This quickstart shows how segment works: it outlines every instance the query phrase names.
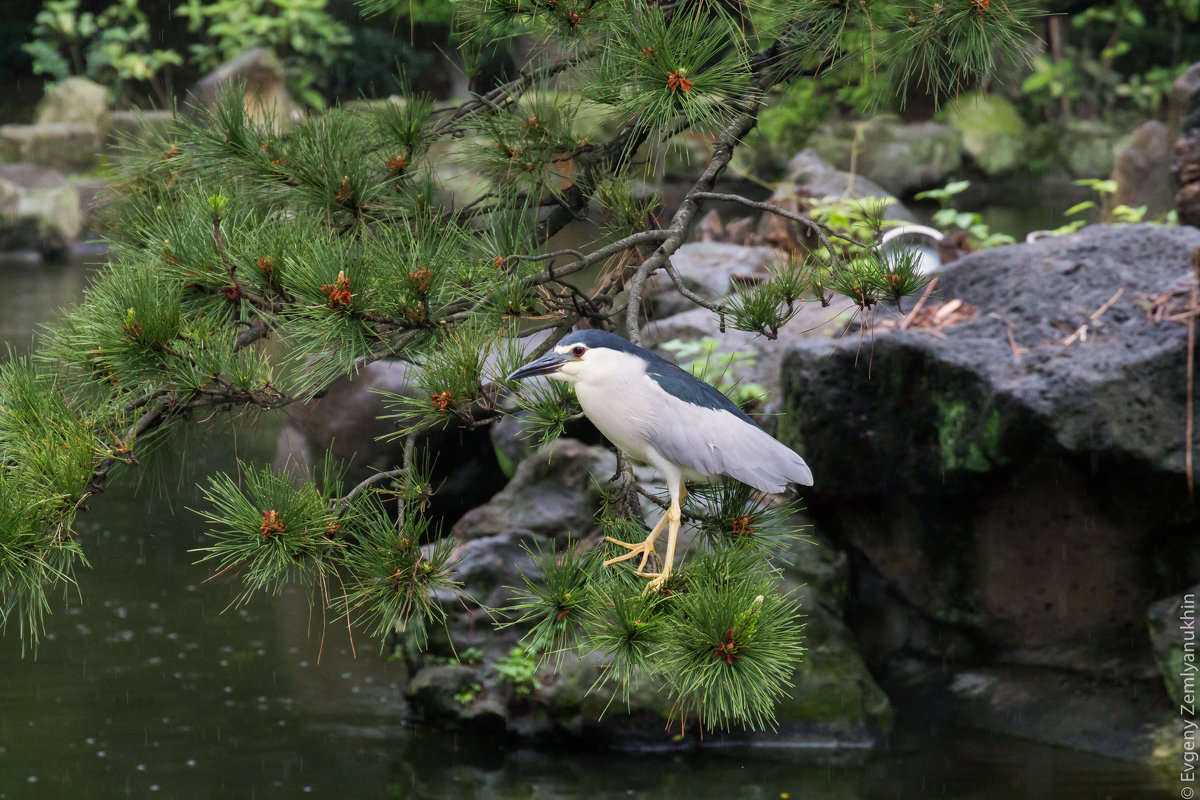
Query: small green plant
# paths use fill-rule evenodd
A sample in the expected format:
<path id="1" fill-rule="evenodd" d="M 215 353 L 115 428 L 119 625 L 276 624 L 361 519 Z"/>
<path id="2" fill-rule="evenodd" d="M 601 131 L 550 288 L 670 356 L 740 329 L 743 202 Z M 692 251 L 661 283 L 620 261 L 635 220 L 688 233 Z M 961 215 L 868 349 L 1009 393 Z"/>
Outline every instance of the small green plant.
<path id="1" fill-rule="evenodd" d="M 484 655 L 481 651 L 473 647 L 465 650 L 458 654 L 458 661 L 463 664 L 470 665 L 477 665 L 483 662 Z"/>
<path id="2" fill-rule="evenodd" d="M 700 339 L 688 341 L 676 339 L 664 343 L 659 347 L 672 353 L 681 367 L 700 379 L 718 388 L 740 407 L 759 401 L 767 395 L 766 388 L 762 384 L 730 380 L 730 373 L 736 367 L 753 367 L 757 361 L 750 354 L 737 352 L 732 353 L 719 351 L 721 341 L 708 335 Z"/>
<path id="3" fill-rule="evenodd" d="M 172 91 L 171 68 L 183 64 L 183 58 L 176 50 L 153 47 L 149 19 L 136 0 L 119 0 L 98 14 L 80 10 L 79 0 L 48 0 L 35 19 L 33 39 L 21 47 L 33 59 L 33 73 L 46 75 L 58 82 L 72 75 L 84 76 L 108 86 L 119 101 L 123 100 L 129 82 L 146 82 L 162 105 L 170 105 Z"/>
<path id="4" fill-rule="evenodd" d="M 892 197 L 872 197 L 859 198 L 825 197 L 808 201 L 806 210 L 811 219 L 839 235 L 833 242 L 841 258 L 848 259 L 868 255 L 873 244 L 877 242 L 883 228 L 903 224 L 899 221 L 883 219 L 886 208 L 897 201 Z"/>
<path id="5" fill-rule="evenodd" d="M 473 683 L 461 688 L 454 696 L 454 700 L 461 705 L 469 705 L 475 700 L 483 688 L 480 683 Z"/>
<path id="6" fill-rule="evenodd" d="M 507 656 L 497 661 L 494 666 L 497 675 L 506 683 L 512 686 L 513 690 L 517 695 L 526 696 L 543 687 L 536 676 L 538 663 L 537 653 L 531 648 L 518 646 L 511 649 Z"/>
<path id="7" fill-rule="evenodd" d="M 1154 221 L 1146 220 L 1147 206 L 1132 207 L 1125 204 L 1111 205 L 1118 188 L 1117 182 L 1109 179 L 1080 179 L 1074 184 L 1092 188 L 1098 195 L 1100 201 L 1088 200 L 1075 204 L 1064 212 L 1064 217 L 1077 217 L 1051 231 L 1051 235 L 1063 235 L 1073 233 L 1086 225 L 1089 220 L 1077 216 L 1086 211 L 1100 209 L 1102 220 L 1114 225 L 1133 224 L 1147 222 L 1154 224 L 1176 224 L 1174 215 L 1168 214 L 1163 219 Z"/>
<path id="8" fill-rule="evenodd" d="M 989 226 L 984 223 L 979 213 L 959 211 L 950 205 L 951 198 L 967 189 L 970 185 L 969 181 L 961 180 L 952 182 L 941 188 L 918 193 L 913 197 L 918 200 L 929 199 L 937 201 L 942 207 L 933 215 L 933 222 L 937 227 L 952 233 L 958 230 L 967 233 L 979 248 L 985 248 L 1014 243 L 1015 239 L 1010 235 L 991 231 Z"/>

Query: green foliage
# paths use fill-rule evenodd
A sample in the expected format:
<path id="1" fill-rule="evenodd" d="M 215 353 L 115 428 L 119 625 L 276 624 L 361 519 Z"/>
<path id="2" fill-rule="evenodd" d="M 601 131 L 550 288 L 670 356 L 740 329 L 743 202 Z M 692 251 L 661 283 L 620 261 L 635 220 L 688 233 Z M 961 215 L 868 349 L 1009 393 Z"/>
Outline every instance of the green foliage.
<path id="1" fill-rule="evenodd" d="M 517 646 L 513 648 L 506 657 L 502 658 L 495 662 L 494 667 L 495 671 L 502 681 L 510 685 L 514 693 L 519 696 L 527 696 L 543 687 L 537 677 L 538 661 L 536 652 L 533 648 Z"/>
<path id="2" fill-rule="evenodd" d="M 21 48 L 32 57 L 34 74 L 44 74 L 57 81 L 72 75 L 82 75 L 108 85 L 120 99 L 124 94 L 126 81 L 144 81 L 150 83 L 163 104 L 171 102 L 167 89 L 170 69 L 183 63 L 183 57 L 175 50 L 154 47 L 149 20 L 137 0 L 118 0 L 98 14 L 81 10 L 79 0 L 47 0 L 36 18 L 32 39 Z"/>
<path id="3" fill-rule="evenodd" d="M 1099 202 L 1091 200 L 1083 201 L 1072 206 L 1063 213 L 1066 218 L 1075 217 L 1063 225 L 1050 231 L 1049 235 L 1064 235 L 1073 233 L 1088 224 L 1088 218 L 1078 216 L 1082 213 L 1099 211 L 1102 220 L 1113 225 L 1122 225 L 1142 223 L 1172 225 L 1177 224 L 1177 216 L 1173 210 L 1162 218 L 1157 220 L 1145 220 L 1148 206 L 1131 207 L 1125 204 L 1113 204 L 1112 200 L 1118 188 L 1116 181 L 1105 179 L 1079 179 L 1074 184 L 1092 188 L 1099 198 Z"/>
<path id="4" fill-rule="evenodd" d="M 218 572 L 234 569 L 242 570 L 245 589 L 239 599 L 245 603 L 255 592 L 265 589 L 276 593 L 290 582 L 312 583 L 329 575 L 331 555 L 340 548 L 343 535 L 339 520 L 331 511 L 330 498 L 311 483 L 295 489 L 286 477 L 267 467 L 257 469 L 243 465 L 239 481 L 223 474 L 212 477 L 204 495 L 210 509 L 202 513 L 212 526 L 207 533 L 213 544 L 200 550 L 203 561 L 213 561 Z M 340 488 L 334 481 L 329 488 Z"/>
<path id="5" fill-rule="evenodd" d="M 1184 30 L 1200 18 L 1200 5 L 1193 0 L 1174 0 L 1160 4 L 1151 22 L 1143 11 L 1144 5 L 1128 0 L 1114 0 L 1089 6 L 1070 16 L 1071 37 L 1061 48 L 1061 57 L 1040 56 L 1032 60 L 1032 70 L 1020 87 L 1022 95 L 1031 101 L 1030 106 L 1042 116 L 1067 118 L 1071 116 L 1110 119 L 1128 112 L 1129 117 L 1162 116 L 1174 81 L 1182 71 L 1180 45 Z M 1135 39 L 1154 41 L 1171 40 L 1171 47 L 1142 47 L 1138 59 L 1131 58 Z M 1139 66 L 1141 71 L 1122 69 L 1123 62 Z"/>
<path id="6" fill-rule="evenodd" d="M 282 57 L 288 69 L 289 90 L 301 101 L 313 107 L 324 106 L 321 90 L 324 73 L 338 57 L 341 49 L 351 42 L 350 31 L 327 12 L 327 0 L 185 0 L 175 12 L 187 19 L 189 31 L 201 39 L 189 46 L 192 63 L 203 70 L 211 70 L 223 62 L 251 48 L 266 47 Z"/>
<path id="7" fill-rule="evenodd" d="M 530 653 L 559 654 L 573 645 L 581 623 L 580 614 L 589 584 L 598 571 L 599 561 L 596 549 L 584 554 L 575 542 L 562 553 L 543 552 L 539 546 L 525 548 L 536 564 L 540 579 L 523 574 L 524 586 L 518 590 L 511 605 L 503 610 L 508 613 L 517 615 L 517 620 L 532 626 L 525 637 Z"/>
<path id="8" fill-rule="evenodd" d="M 579 418 L 582 414 L 574 393 L 567 384 L 559 381 L 548 380 L 539 382 L 525 382 L 514 396 L 515 408 L 527 413 L 524 419 L 526 423 L 526 438 L 533 440 L 535 449 L 541 449 L 561 436 L 568 423 Z"/>
<path id="9" fill-rule="evenodd" d="M 771 104 L 760 113 L 758 126 L 754 135 L 756 140 L 777 148 L 782 152 L 790 154 L 801 150 L 819 123 L 825 119 L 837 95 L 837 89 L 830 93 L 824 86 L 830 79 L 825 77 L 818 81 L 804 81 L 793 83 L 772 100 Z"/>
<path id="10" fill-rule="evenodd" d="M 670 625 L 665 626 L 660 663 L 676 708 L 682 718 L 693 712 L 702 724 L 712 728 L 727 728 L 736 723 L 760 730 L 773 724 L 775 703 L 786 694 L 790 674 L 803 653 L 802 630 L 797 602 L 778 590 L 776 575 L 758 573 L 741 561 L 742 553 L 737 550 L 715 552 L 694 567 L 703 579 L 700 591 L 682 592 Z"/>
<path id="11" fill-rule="evenodd" d="M 69 397 L 55 373 L 39 363 L 12 357 L 0 366 L 0 629 L 6 629 L 13 620 L 23 641 L 37 642 L 43 614 L 50 610 L 48 591 L 70 587 L 76 565 L 85 562 L 71 527 L 78 509 L 77 499 L 91 478 L 95 453 L 103 448 L 91 415 L 101 411 L 81 397 Z"/>
<path id="12" fill-rule="evenodd" d="M 670 14 L 658 6 L 635 7 L 633 13 L 618 19 L 602 47 L 595 79 L 586 90 L 595 101 L 613 105 L 621 118 L 631 120 L 636 116 L 656 130 L 667 129 L 681 119 L 695 129 L 708 133 L 720 129 L 736 112 L 738 107 L 754 99 L 750 87 L 749 52 L 737 27 L 737 21 L 700 3 L 684 3 Z"/>
<path id="13" fill-rule="evenodd" d="M 454 695 L 454 700 L 463 705 L 468 705 L 474 701 L 483 689 L 482 685 L 478 683 L 471 683 L 464 687 Z"/>
<path id="14" fill-rule="evenodd" d="M 542 580 L 527 575 L 507 612 L 511 623 L 528 626 L 522 658 L 560 659 L 567 650 L 601 654 L 605 664 L 592 690 L 606 689 L 627 701 L 632 690 L 647 681 L 673 702 L 673 714 L 683 719 L 695 716 L 709 728 L 727 728 L 735 724 L 759 728 L 771 726 L 773 708 L 801 654 L 802 625 L 797 604 L 783 591 L 780 574 L 771 564 L 785 555 L 802 535 L 795 521 L 795 506 L 769 503 L 751 488 L 740 486 L 696 488 L 686 510 L 698 521 L 693 550 L 685 563 L 677 566 L 663 592 L 645 593 L 645 582 L 628 563 L 605 569 L 600 559 L 625 551 L 614 546 L 582 553 L 575 543 L 559 554 L 531 550 Z M 639 541 L 646 535 L 639 520 L 603 514 L 604 535 L 620 541 Z M 524 675 L 534 675 L 536 666 L 526 663 Z"/>
<path id="15" fill-rule="evenodd" d="M 428 621 L 442 622 L 444 614 L 434 597 L 436 592 L 455 588 L 452 579 L 451 543 L 432 528 L 417 503 L 402 500 L 399 525 L 390 518 L 377 498 L 363 493 L 348 502 L 338 500 L 342 487 L 339 475 L 328 463 L 319 486 L 310 480 L 296 485 L 270 468 L 242 467 L 239 481 L 223 474 L 213 477 L 204 493 L 208 508 L 197 511 L 212 525 L 207 534 L 212 544 L 197 550 L 222 573 L 232 571 L 240 574 L 244 588 L 237 602 L 246 602 L 255 591 L 279 592 L 290 581 L 318 585 L 322 599 L 381 639 L 391 632 L 408 631 L 423 645 Z M 423 551 L 421 545 L 432 542 L 432 547 Z M 331 594 L 336 586 L 342 594 Z"/>
<path id="16" fill-rule="evenodd" d="M 952 197 L 966 190 L 970 185 L 969 181 L 961 180 L 952 182 L 941 188 L 917 193 L 913 198 L 918 200 L 927 199 L 937 200 L 942 207 L 933 217 L 933 223 L 943 230 L 949 232 L 962 231 L 970 236 L 975 246 L 985 248 L 1013 243 L 1015 239 L 1010 235 L 991 231 L 978 213 L 958 211 L 950 205 Z"/>

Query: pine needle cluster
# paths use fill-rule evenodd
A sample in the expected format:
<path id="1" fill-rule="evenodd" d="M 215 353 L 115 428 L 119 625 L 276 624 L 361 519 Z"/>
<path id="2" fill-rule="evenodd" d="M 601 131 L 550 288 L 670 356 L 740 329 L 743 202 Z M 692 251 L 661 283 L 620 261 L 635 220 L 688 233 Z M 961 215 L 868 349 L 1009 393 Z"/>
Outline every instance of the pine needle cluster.
<path id="1" fill-rule="evenodd" d="M 771 505 L 745 488 L 715 488 L 689 506 L 689 511 L 707 511 L 706 517 L 695 514 L 697 548 L 671 576 L 662 592 L 645 593 L 645 580 L 627 563 L 604 568 L 602 558 L 620 553 L 615 546 L 582 552 L 577 544 L 560 553 L 531 550 L 541 580 L 528 575 L 507 612 L 513 624 L 529 626 L 524 641 L 527 649 L 554 663 L 571 650 L 582 655 L 598 652 L 604 663 L 593 691 L 607 691 L 628 704 L 631 693 L 645 681 L 658 690 L 682 725 L 691 719 L 712 730 L 740 726 L 761 729 L 773 726 L 775 704 L 789 690 L 789 678 L 802 655 L 803 616 L 797 602 L 783 590 L 779 570 L 772 565 L 801 534 L 793 522 L 795 508 Z M 604 534 L 626 542 L 644 538 L 644 527 L 627 517 L 606 518 Z"/>

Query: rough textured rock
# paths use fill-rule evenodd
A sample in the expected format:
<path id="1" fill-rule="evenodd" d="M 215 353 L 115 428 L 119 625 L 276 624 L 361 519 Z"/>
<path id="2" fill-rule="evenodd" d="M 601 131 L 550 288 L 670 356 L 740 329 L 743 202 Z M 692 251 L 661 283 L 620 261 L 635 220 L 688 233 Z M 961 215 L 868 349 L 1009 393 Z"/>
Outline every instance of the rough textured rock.
<path id="1" fill-rule="evenodd" d="M 39 125 L 61 123 L 83 124 L 95 127 L 103 138 L 110 126 L 110 115 L 107 88 L 86 78 L 75 76 L 51 85 L 35 111 L 34 124 Z"/>
<path id="2" fill-rule="evenodd" d="M 828 123 L 821 125 L 809 140 L 810 147 L 839 169 L 849 170 L 853 164 L 857 172 L 877 183 L 890 193 L 899 196 L 940 185 L 961 166 L 962 146 L 961 134 L 952 128 L 935 122 L 906 123 L 893 116 L 880 116 L 867 121 Z"/>
<path id="3" fill-rule="evenodd" d="M 426 717 L 477 730 L 501 729 L 525 738 L 588 737 L 628 746 L 640 743 L 670 747 L 673 733 L 663 729 L 670 708 L 653 686 L 645 685 L 632 693 L 627 707 L 620 701 L 609 709 L 609 694 L 592 688 L 601 665 L 600 655 L 565 655 L 557 671 L 549 666 L 537 672 L 537 688 L 521 693 L 497 673 L 496 664 L 510 655 L 522 632 L 514 628 L 492 629 L 492 619 L 479 608 L 447 596 L 443 600 L 452 647 L 444 638 L 433 641 L 430 653 L 406 652 L 416 676 L 407 691 L 414 708 Z M 576 441 L 560 439 L 550 454 L 541 453 L 522 462 L 510 484 L 487 504 L 465 515 L 454 528 L 459 560 L 456 573 L 469 595 L 487 607 L 500 608 L 512 601 L 512 592 L 535 567 L 526 547 L 563 546 L 568 531 L 587 548 L 598 544 L 594 518 L 600 500 L 592 485 L 609 477 L 616 463 L 608 448 L 590 447 Z M 714 738 L 814 745 L 860 752 L 891 725 L 891 704 L 871 677 L 842 618 L 848 566 L 844 556 L 824 543 L 798 542 L 786 573 L 790 589 L 797 591 L 807 614 L 807 657 L 799 667 L 790 696 L 779 705 L 780 733 Z M 447 664 L 447 659 L 474 648 L 470 663 Z M 651 473 L 638 471 L 640 482 L 653 481 Z"/>
<path id="4" fill-rule="evenodd" d="M 1028 128 L 1015 107 L 1006 99 L 980 92 L 962 94 L 948 104 L 945 114 L 947 122 L 962 134 L 963 148 L 980 168 L 990 176 L 998 175 L 1012 170 L 1024 163 L 1028 146 Z"/>
<path id="5" fill-rule="evenodd" d="M 770 247 L 750 247 L 712 242 L 697 242 L 684 245 L 671 256 L 671 262 L 680 273 L 685 286 L 707 300 L 714 301 L 724 297 L 736 289 L 732 280 L 737 276 L 766 277 L 765 267 L 776 260 L 776 254 Z M 668 277 L 660 275 L 653 278 L 649 292 L 654 319 L 662 319 L 696 306 L 677 291 Z"/>
<path id="6" fill-rule="evenodd" d="M 0 165 L 0 251 L 35 250 L 48 257 L 61 256 L 79 236 L 82 223 L 79 195 L 62 174 L 54 170 L 30 164 Z"/>
<path id="7" fill-rule="evenodd" d="M 103 137 L 99 128 L 93 124 L 60 122 L 37 125 L 0 125 L 0 161 L 30 163 L 53 168 L 66 172 L 83 172 L 94 168 L 103 143 Z"/>
<path id="8" fill-rule="evenodd" d="M 1184 289 L 1200 231 L 1185 228 L 1093 226 L 1074 235 L 969 254 L 942 274 L 940 296 L 977 306 L 973 318 L 935 334 L 920 330 L 874 332 L 868 369 L 852 348 L 821 339 L 794 342 L 784 359 L 779 438 L 805 455 L 817 478 L 809 508 L 818 526 L 851 554 L 850 620 L 869 663 L 893 682 L 943 675 L 947 664 L 971 665 L 971 672 L 998 669 L 957 718 L 970 724 L 1109 753 L 1122 745 L 1140 753 L 1150 747 L 1140 725 L 1157 726 L 1167 709 L 1144 615 L 1151 602 L 1200 580 L 1195 538 L 1200 511 L 1186 496 L 1184 476 L 1185 324 L 1149 319 L 1164 299 L 1167 316 L 1180 311 Z M 1096 681 L 1115 683 L 1117 692 L 1093 690 L 1089 699 L 1064 700 Z M 1113 713 L 1113 735 L 1082 721 L 1106 713 Z"/>
<path id="9" fill-rule="evenodd" d="M 846 555 L 818 535 L 812 541 L 797 543 L 792 563 L 784 570 L 807 614 L 805 630 L 805 657 L 794 676 L 791 696 L 780 703 L 779 718 L 784 727 L 810 726 L 847 741 L 869 741 L 877 732 L 891 729 L 892 705 L 869 671 L 853 635 L 843 618 L 849 583 L 849 563 Z"/>
<path id="10" fill-rule="evenodd" d="M 600 501 L 598 481 L 605 480 L 615 472 L 616 464 L 615 456 L 605 448 L 587 446 L 575 440 L 559 439 L 549 452 L 536 453 L 520 463 L 511 481 L 486 504 L 470 511 L 458 521 L 453 530 L 454 536 L 461 541 L 513 532 L 565 546 L 568 540 L 582 540 L 595 526 L 595 513 Z"/>
<path id="11" fill-rule="evenodd" d="M 1178 222 L 1183 225 L 1200 226 L 1200 128 L 1192 128 L 1185 131 L 1175 143 L 1172 171 L 1180 185 L 1175 197 L 1175 206 L 1178 213 Z"/>
<path id="12" fill-rule="evenodd" d="M 1135 208 L 1145 205 L 1148 220 L 1167 214 L 1174 206 L 1175 192 L 1171 177 L 1171 144 L 1167 128 L 1162 122 L 1148 121 L 1137 128 L 1131 135 L 1126 145 L 1117 156 L 1111 177 L 1117 184 L 1117 190 L 1112 199 L 1113 206 L 1122 204 Z"/>
<path id="13" fill-rule="evenodd" d="M 1139 681 L 1101 680 L 1069 672 L 1034 669 L 1018 666 L 987 666 L 955 672 L 943 688 L 941 701 L 958 724 L 1101 754 L 1112 758 L 1161 763 L 1178 771 L 1179 759 L 1165 759 L 1161 751 L 1164 740 L 1182 741 L 1162 687 Z"/>
<path id="14" fill-rule="evenodd" d="M 1196 62 L 1186 69 L 1175 81 L 1172 88 L 1170 131 L 1177 134 L 1181 131 L 1200 126 L 1200 62 Z"/>
<path id="15" fill-rule="evenodd" d="M 247 51 L 221 65 L 198 82 L 192 91 L 197 101 L 207 108 L 212 108 L 221 87 L 233 80 L 245 82 L 244 106 L 249 117 L 258 121 L 271 120 L 277 130 L 286 131 L 301 110 L 287 92 L 282 61 L 272 52 L 264 48 L 256 48 Z"/>
<path id="16" fill-rule="evenodd" d="M 1099 178 L 1107 177 L 1112 172 L 1119 135 L 1111 125 L 1102 121 L 1074 119 L 1068 122 L 1059 139 L 1059 155 L 1063 165 L 1071 176 L 1076 179 Z"/>
<path id="17" fill-rule="evenodd" d="M 867 178 L 838 169 L 826 161 L 814 150 L 806 149 L 794 156 L 788 164 L 784 182 L 778 184 L 768 202 L 785 210 L 802 214 L 812 205 L 811 200 L 855 200 L 863 198 L 881 198 L 889 203 L 885 206 L 883 216 L 887 220 L 914 221 L 911 213 L 885 189 Z M 795 250 L 799 247 L 816 247 L 819 243 L 807 227 L 773 214 L 764 213 L 758 221 L 757 239 L 762 242 L 785 251 Z"/>
<path id="18" fill-rule="evenodd" d="M 1200 684 L 1200 642 L 1197 637 L 1197 630 L 1200 625 L 1200 585 L 1195 585 L 1179 594 L 1157 601 L 1150 606 L 1147 615 L 1155 659 L 1166 689 L 1174 704 L 1194 707 Z"/>
<path id="19" fill-rule="evenodd" d="M 1172 100 L 1172 131 L 1179 135 L 1173 146 L 1173 159 L 1171 170 L 1179 187 L 1175 197 L 1175 206 L 1181 224 L 1200 227 L 1200 61 L 1190 67 L 1174 82 Z"/>
<path id="20" fill-rule="evenodd" d="M 971 254 L 942 274 L 939 292 L 978 307 L 973 319 L 935 335 L 919 330 L 874 333 L 869 371 L 846 345 L 830 358 L 831 342 L 819 339 L 797 342 L 784 359 L 780 439 L 804 454 L 818 477 L 811 509 L 819 527 L 849 548 L 855 565 L 850 618 L 872 662 L 885 665 L 902 652 L 933 660 L 995 660 L 1139 680 L 1155 675 L 1144 610 L 1152 600 L 1195 582 L 1197 508 L 1185 498 L 1183 471 L 1185 325 L 1147 319 L 1155 298 L 1185 285 L 1200 230 L 1140 226 L 1121 228 L 1092 227 L 1073 235 Z M 1122 290 L 1103 315 L 1091 316 Z"/>
<path id="21" fill-rule="evenodd" d="M 784 180 L 804 190 L 807 197 L 843 197 L 855 199 L 865 197 L 893 197 L 893 195 L 877 183 L 859 174 L 853 174 L 835 166 L 821 156 L 816 150 L 809 148 L 800 152 L 789 161 Z M 888 211 L 900 212 L 905 210 L 897 203 L 892 203 Z M 912 220 L 906 211 L 903 216 L 888 216 L 889 219 L 899 219 Z"/>

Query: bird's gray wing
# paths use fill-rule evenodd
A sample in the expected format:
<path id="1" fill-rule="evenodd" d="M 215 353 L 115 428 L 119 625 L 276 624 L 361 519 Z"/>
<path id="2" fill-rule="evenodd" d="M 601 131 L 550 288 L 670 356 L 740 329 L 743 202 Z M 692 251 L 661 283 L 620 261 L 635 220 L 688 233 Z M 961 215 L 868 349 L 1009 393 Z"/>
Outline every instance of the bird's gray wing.
<path id="1" fill-rule="evenodd" d="M 813 485 L 812 473 L 803 458 L 772 437 L 756 425 L 727 411 L 677 401 L 664 406 L 669 412 L 655 415 L 655 429 L 650 438 L 653 445 L 669 461 L 706 476 L 728 476 L 765 492 L 777 493 L 785 491 L 789 484 Z"/>

